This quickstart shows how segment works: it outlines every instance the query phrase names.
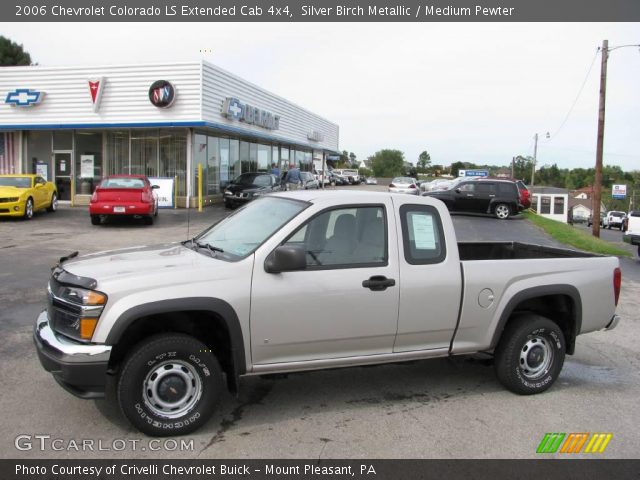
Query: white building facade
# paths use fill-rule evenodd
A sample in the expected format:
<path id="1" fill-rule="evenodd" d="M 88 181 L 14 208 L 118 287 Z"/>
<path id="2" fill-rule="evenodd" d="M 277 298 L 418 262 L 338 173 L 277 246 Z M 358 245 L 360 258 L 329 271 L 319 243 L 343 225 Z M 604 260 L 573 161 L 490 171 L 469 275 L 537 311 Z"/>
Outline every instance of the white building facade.
<path id="1" fill-rule="evenodd" d="M 244 172 L 270 171 L 275 166 L 283 170 L 291 163 L 308 172 L 325 163 L 326 158 L 338 153 L 339 129 L 338 125 L 211 64 L 202 62 L 143 65 L 85 67 L 4 67 L 0 69 L 0 173 L 40 173 L 58 186 L 60 199 L 84 205 L 103 176 L 111 174 L 137 174 L 174 179 L 178 206 L 194 205 L 197 194 L 198 166 L 202 166 L 202 181 L 205 204 L 220 199 L 221 189 L 234 177 Z"/>

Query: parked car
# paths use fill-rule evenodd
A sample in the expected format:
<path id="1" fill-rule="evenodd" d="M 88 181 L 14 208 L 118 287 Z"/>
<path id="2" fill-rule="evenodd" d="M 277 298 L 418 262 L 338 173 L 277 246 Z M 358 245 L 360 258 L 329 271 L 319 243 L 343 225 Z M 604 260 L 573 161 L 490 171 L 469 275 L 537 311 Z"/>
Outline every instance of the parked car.
<path id="1" fill-rule="evenodd" d="M 606 213 L 604 212 L 600 212 L 600 226 L 603 226 L 604 218 L 606 217 Z M 593 220 L 592 215 L 591 213 L 588 217 L 587 224 L 588 227 L 591 227 L 593 224 Z"/>
<path id="2" fill-rule="evenodd" d="M 347 185 L 349 184 L 348 179 L 344 176 L 342 174 L 342 170 L 339 170 L 335 169 L 330 171 L 332 182 L 335 185 Z"/>
<path id="3" fill-rule="evenodd" d="M 342 176 L 346 178 L 348 182 L 348 184 L 352 185 L 359 184 L 360 182 L 360 176 L 357 170 L 349 169 L 346 169 L 342 170 Z"/>
<path id="4" fill-rule="evenodd" d="M 235 178 L 228 184 L 223 193 L 224 202 L 226 208 L 234 208 L 253 200 L 258 197 L 273 192 L 282 190 L 282 180 L 270 173 L 254 172 L 252 173 L 244 173 Z M 283 180 L 286 174 L 284 171 L 282 177 Z"/>
<path id="5" fill-rule="evenodd" d="M 328 169 L 325 174 L 323 170 L 316 170 L 314 175 L 319 184 L 330 185 L 331 181 Z"/>
<path id="6" fill-rule="evenodd" d="M 625 212 L 617 211 L 608 211 L 603 221 L 603 227 L 610 229 L 614 227 L 622 230 L 623 226 L 623 221 L 626 215 Z"/>
<path id="7" fill-rule="evenodd" d="M 503 180 L 507 180 L 511 181 L 515 183 L 518 189 L 519 196 L 520 210 L 527 209 L 531 207 L 531 194 L 526 185 L 522 180 L 511 178 L 485 177 L 476 177 L 475 180 L 484 181 Z"/>
<path id="8" fill-rule="evenodd" d="M 416 179 L 409 177 L 396 177 L 392 179 L 392 180 L 388 188 L 389 192 L 394 193 L 403 193 L 415 195 L 419 195 Z"/>
<path id="9" fill-rule="evenodd" d="M 58 194 L 55 185 L 51 182 L 45 181 L 42 176 L 33 174 L 4 174 L 0 176 L 0 217 L 21 217 L 25 219 L 31 219 L 36 211 L 45 209 L 49 212 L 56 212 L 58 205 Z"/>
<path id="10" fill-rule="evenodd" d="M 320 184 L 313 174 L 309 172 L 300 172 L 301 181 L 303 189 L 316 189 L 320 188 Z"/>
<path id="11" fill-rule="evenodd" d="M 147 177 L 142 175 L 113 175 L 103 178 L 90 198 L 89 211 L 92 225 L 96 225 L 111 217 L 126 217 L 143 218 L 146 224 L 151 225 L 158 214 L 158 197 L 155 191 L 159 187 L 151 184 Z"/>
<path id="12" fill-rule="evenodd" d="M 457 243 L 452 220 L 443 204 L 431 198 L 366 191 L 348 191 L 326 196 L 299 190 L 264 196 L 192 239 L 181 242 L 63 258 L 53 270 L 48 287 L 47 306 L 37 318 L 34 330 L 35 347 L 41 363 L 68 392 L 87 399 L 105 396 L 105 385 L 115 384 L 116 400 L 129 422 L 149 436 L 185 435 L 208 423 L 226 386 L 236 393 L 244 376 L 375 364 L 483 353 L 493 355 L 496 377 L 505 388 L 520 395 L 542 394 L 560 377 L 566 355 L 575 353 L 577 335 L 615 328 L 620 320 L 616 312 L 621 285 L 619 258 L 514 242 Z M 322 309 L 308 309 L 309 298 L 323 305 Z M 522 409 L 530 408 L 531 399 L 521 399 Z M 68 402 L 68 411 L 79 408 L 75 402 Z M 472 382 L 462 375 L 455 382 Z"/>
<path id="13" fill-rule="evenodd" d="M 638 246 L 638 254 L 640 257 L 640 211 L 630 211 L 628 216 L 626 218 L 626 230 L 623 236 L 623 240 L 628 243 Z"/>
<path id="14" fill-rule="evenodd" d="M 368 177 L 365 179 L 365 183 L 368 185 L 377 185 L 377 179 L 373 177 Z"/>
<path id="15" fill-rule="evenodd" d="M 520 209 L 519 194 L 517 186 L 514 182 L 506 180 L 486 180 L 480 181 L 471 179 L 459 181 L 451 189 L 427 192 L 421 195 L 434 197 L 444 202 L 449 210 L 457 212 L 486 213 L 495 215 L 498 219 L 506 219 L 518 213 Z"/>

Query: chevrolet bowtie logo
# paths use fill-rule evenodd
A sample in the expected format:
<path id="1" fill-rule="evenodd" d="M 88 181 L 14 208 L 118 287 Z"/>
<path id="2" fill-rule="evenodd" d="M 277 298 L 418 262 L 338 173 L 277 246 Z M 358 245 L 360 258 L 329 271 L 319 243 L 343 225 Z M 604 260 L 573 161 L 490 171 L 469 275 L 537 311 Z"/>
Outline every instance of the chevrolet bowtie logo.
<path id="1" fill-rule="evenodd" d="M 26 89 L 17 89 L 13 91 L 8 93 L 5 100 L 5 103 L 15 106 L 30 106 L 35 105 L 41 102 L 44 96 L 44 92 L 34 90 Z"/>

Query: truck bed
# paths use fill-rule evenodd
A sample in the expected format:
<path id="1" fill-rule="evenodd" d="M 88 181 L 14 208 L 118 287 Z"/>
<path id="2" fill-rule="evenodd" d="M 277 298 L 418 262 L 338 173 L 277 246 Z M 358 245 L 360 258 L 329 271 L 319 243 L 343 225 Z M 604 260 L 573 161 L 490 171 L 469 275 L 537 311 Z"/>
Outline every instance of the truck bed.
<path id="1" fill-rule="evenodd" d="M 464 261 L 477 260 L 533 259 L 550 258 L 574 258 L 595 257 L 599 256 L 594 254 L 573 250 L 516 242 L 459 242 L 458 245 L 460 260 Z"/>

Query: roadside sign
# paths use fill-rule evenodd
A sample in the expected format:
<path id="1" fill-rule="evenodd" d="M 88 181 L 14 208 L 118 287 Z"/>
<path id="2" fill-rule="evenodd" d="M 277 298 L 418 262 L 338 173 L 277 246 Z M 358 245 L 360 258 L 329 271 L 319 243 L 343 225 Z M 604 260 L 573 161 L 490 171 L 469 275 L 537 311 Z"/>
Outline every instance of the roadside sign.
<path id="1" fill-rule="evenodd" d="M 174 208 L 174 178 L 168 177 L 149 177 L 149 180 L 152 185 L 156 185 L 161 188 L 156 189 L 156 193 L 158 196 L 158 208 Z"/>
<path id="2" fill-rule="evenodd" d="M 612 188 L 612 197 L 615 199 L 622 199 L 626 198 L 626 185 L 613 185 Z"/>
<path id="3" fill-rule="evenodd" d="M 490 175 L 489 174 L 488 170 L 472 169 L 461 169 L 458 173 L 459 178 L 460 177 L 487 177 Z"/>

